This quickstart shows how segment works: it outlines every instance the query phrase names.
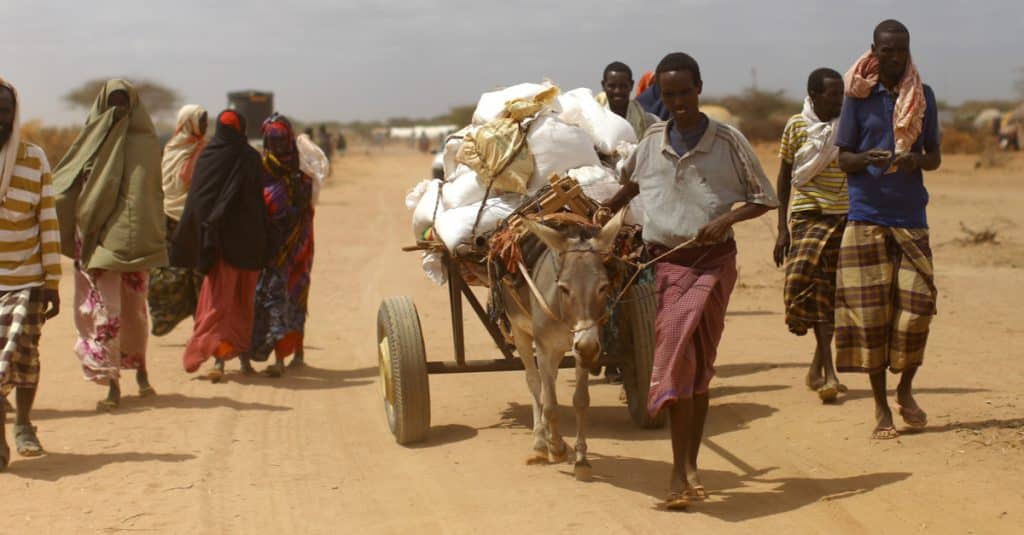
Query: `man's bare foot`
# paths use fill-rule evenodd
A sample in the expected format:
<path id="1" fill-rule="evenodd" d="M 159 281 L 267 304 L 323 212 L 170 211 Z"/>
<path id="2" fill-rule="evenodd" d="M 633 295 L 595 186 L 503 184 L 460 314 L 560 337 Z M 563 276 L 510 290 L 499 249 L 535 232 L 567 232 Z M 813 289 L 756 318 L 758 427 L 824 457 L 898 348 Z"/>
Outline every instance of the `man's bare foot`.
<path id="1" fill-rule="evenodd" d="M 912 395 L 909 388 L 904 391 L 901 384 L 897 391 L 897 401 L 899 405 L 899 412 L 905 424 L 912 429 L 919 430 L 927 426 L 927 415 L 920 407 Z"/>
<path id="2" fill-rule="evenodd" d="M 296 353 L 295 355 L 287 366 L 288 368 L 293 369 L 301 368 L 305 366 L 304 355 L 300 353 Z"/>
<path id="3" fill-rule="evenodd" d="M 884 410 L 876 409 L 876 426 L 872 434 L 872 438 L 876 440 L 888 440 L 898 438 L 898 433 L 893 424 L 892 412 L 886 407 Z"/>

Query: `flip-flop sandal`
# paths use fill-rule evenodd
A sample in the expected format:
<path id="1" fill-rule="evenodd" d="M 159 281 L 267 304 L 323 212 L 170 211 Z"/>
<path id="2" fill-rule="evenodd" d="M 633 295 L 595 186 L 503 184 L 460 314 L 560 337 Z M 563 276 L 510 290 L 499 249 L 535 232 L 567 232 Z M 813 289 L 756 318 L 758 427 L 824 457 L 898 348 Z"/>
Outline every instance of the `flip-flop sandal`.
<path id="1" fill-rule="evenodd" d="M 837 383 L 837 387 L 839 392 L 842 393 L 846 393 L 848 392 L 848 388 L 845 384 L 839 383 Z"/>
<path id="2" fill-rule="evenodd" d="M 218 383 L 222 381 L 224 377 L 224 372 L 225 371 L 215 368 L 207 373 L 207 379 L 214 383 Z"/>
<path id="3" fill-rule="evenodd" d="M 157 393 L 153 387 L 147 386 L 148 387 L 143 387 L 139 389 L 139 396 L 144 398 L 149 397 L 155 396 Z"/>
<path id="4" fill-rule="evenodd" d="M 708 493 L 703 485 L 698 485 L 693 487 L 688 488 L 684 493 L 686 497 L 694 501 L 705 501 L 708 497 Z"/>
<path id="5" fill-rule="evenodd" d="M 900 406 L 899 412 L 905 424 L 910 428 L 916 430 L 924 429 L 927 425 L 927 414 L 919 408 L 915 409 L 911 409 Z"/>
<path id="6" fill-rule="evenodd" d="M 17 452 L 23 457 L 35 457 L 43 455 L 45 452 L 36 434 L 36 427 L 31 425 L 16 425 L 13 426 L 13 430 Z"/>
<path id="7" fill-rule="evenodd" d="M 661 508 L 671 511 L 683 511 L 687 509 L 690 504 L 690 500 L 683 492 L 673 492 L 660 504 Z"/>
<path id="8" fill-rule="evenodd" d="M 278 364 L 274 364 L 267 367 L 262 373 L 266 376 L 272 378 L 281 378 L 284 372 L 284 367 Z"/>
<path id="9" fill-rule="evenodd" d="M 112 412 L 119 407 L 119 402 L 106 399 L 104 399 L 97 402 L 96 407 L 97 412 Z"/>
<path id="10" fill-rule="evenodd" d="M 834 384 L 826 384 L 817 391 L 818 395 L 820 399 L 823 403 L 829 403 L 833 402 L 837 399 L 839 392 L 839 388 Z"/>
<path id="11" fill-rule="evenodd" d="M 873 431 L 872 435 L 872 439 L 877 440 L 890 440 L 898 438 L 899 434 L 894 426 L 889 426 L 887 427 L 883 427 L 877 428 Z"/>

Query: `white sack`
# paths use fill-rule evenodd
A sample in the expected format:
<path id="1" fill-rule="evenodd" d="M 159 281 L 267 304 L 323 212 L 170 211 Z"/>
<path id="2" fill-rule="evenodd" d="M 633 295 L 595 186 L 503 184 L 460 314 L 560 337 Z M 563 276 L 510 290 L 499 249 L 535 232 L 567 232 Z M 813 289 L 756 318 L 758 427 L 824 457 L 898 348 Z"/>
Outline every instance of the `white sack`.
<path id="1" fill-rule="evenodd" d="M 590 138 L 582 128 L 570 125 L 562 121 L 554 114 L 544 114 L 530 124 L 527 136 L 527 145 L 534 159 L 535 171 L 528 186 L 528 191 L 533 192 L 549 183 L 548 179 L 553 174 L 563 174 L 571 169 L 587 166 L 598 165 L 599 161 Z"/>
<path id="2" fill-rule="evenodd" d="M 600 153 L 607 155 L 613 155 L 621 142 L 637 143 L 636 134 L 629 122 L 602 105 L 598 103 L 590 89 L 580 88 L 561 94 L 558 98 L 562 111 L 559 116 L 565 122 L 581 127 L 588 133 Z"/>
<path id="3" fill-rule="evenodd" d="M 621 188 L 618 178 L 611 170 L 601 165 L 590 166 L 569 170 L 567 174 L 578 182 L 587 196 L 600 203 L 604 203 L 613 197 Z"/>
<path id="4" fill-rule="evenodd" d="M 296 139 L 296 143 L 299 155 L 300 170 L 306 174 L 313 178 L 312 189 L 312 201 L 314 206 L 318 204 L 319 195 L 324 181 L 330 174 L 330 162 L 323 150 L 314 142 L 310 138 L 307 134 L 300 134 Z"/>
<path id="5" fill-rule="evenodd" d="M 447 281 L 447 273 L 444 266 L 442 253 L 437 251 L 424 252 L 422 259 L 422 267 L 429 279 L 439 285 L 444 285 Z"/>
<path id="6" fill-rule="evenodd" d="M 478 203 L 483 200 L 486 192 L 485 187 L 479 183 L 477 173 L 465 165 L 459 165 L 456 170 L 451 180 L 447 181 L 442 189 L 442 200 L 446 209 L 452 209 Z"/>
<path id="7" fill-rule="evenodd" d="M 471 243 L 474 237 L 473 230 L 481 203 L 477 203 L 445 211 L 439 215 L 434 226 L 435 232 L 449 251 L 455 251 L 455 247 L 461 243 Z M 494 230 L 500 222 L 509 216 L 523 202 L 523 196 L 515 194 L 509 194 L 499 197 L 488 199 L 475 234 L 479 236 Z"/>
<path id="8" fill-rule="evenodd" d="M 415 239 L 421 239 L 425 231 L 433 225 L 435 206 L 439 216 L 444 210 L 444 206 L 438 203 L 438 198 L 441 181 L 432 179 L 420 182 L 406 197 L 406 207 L 414 206 L 412 222 Z"/>
<path id="9" fill-rule="evenodd" d="M 507 102 L 519 98 L 531 98 L 552 87 L 550 84 L 524 83 L 482 94 L 478 102 L 472 118 L 472 125 L 482 125 L 500 117 Z"/>

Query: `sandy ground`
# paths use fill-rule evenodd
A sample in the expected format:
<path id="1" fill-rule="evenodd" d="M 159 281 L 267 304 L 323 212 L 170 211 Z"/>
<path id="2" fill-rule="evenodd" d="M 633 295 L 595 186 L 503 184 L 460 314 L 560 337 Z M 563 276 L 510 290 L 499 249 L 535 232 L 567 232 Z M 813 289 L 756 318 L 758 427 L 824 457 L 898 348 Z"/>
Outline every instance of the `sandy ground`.
<path id="1" fill-rule="evenodd" d="M 105 533 L 125 531 L 180 533 L 570 533 L 775 532 L 806 533 L 1012 533 L 1024 527 L 1024 400 L 1017 389 L 1024 383 L 1024 350 L 1012 340 L 1024 333 L 1019 303 L 1024 302 L 1023 158 L 999 169 L 974 170 L 974 157 L 950 157 L 939 172 L 928 174 L 940 310 L 918 382 L 919 400 L 932 419 L 929 431 L 883 443 L 869 441 L 873 411 L 866 376 L 843 376 L 851 389 L 838 405 L 822 406 L 802 384 L 813 341 L 788 335 L 781 313 L 781 273 L 770 262 L 775 214 L 739 226 L 740 276 L 720 353 L 702 467 L 712 499 L 681 515 L 652 508 L 666 490 L 671 450 L 666 431 L 634 429 L 613 385 L 594 385 L 590 447 L 596 480 L 590 483 L 575 482 L 569 465 L 525 466 L 530 445 L 528 392 L 519 372 L 431 377 L 433 425 L 428 442 L 411 448 L 397 445 L 387 429 L 377 377 L 375 334 L 376 310 L 383 296 L 410 295 L 420 308 L 430 360 L 451 359 L 446 290 L 425 279 L 417 256 L 398 249 L 412 241 L 402 200 L 405 190 L 429 172 L 429 157 L 408 152 L 353 153 L 341 160 L 317 215 L 317 251 L 307 343 L 310 368 L 278 380 L 242 377 L 233 362 L 227 384 L 211 384 L 182 372 L 180 360 L 191 322 L 150 343 L 151 377 L 161 395 L 153 400 L 139 399 L 130 380 L 120 412 L 98 415 L 92 409 L 105 390 L 83 381 L 72 351 L 71 276 L 64 275 L 65 312 L 44 329 L 42 385 L 34 417 L 49 455 L 32 460 L 14 456 L 7 473 L 0 474 L 0 533 Z M 467 323 L 469 357 L 494 358 L 498 355 L 479 325 Z M 995 227 L 999 244 L 960 245 L 961 222 L 971 228 Z M 560 376 L 562 403 L 570 401 L 569 372 Z M 562 418 L 567 435 L 574 433 L 572 411 L 566 408 Z M 765 149 L 764 165 L 773 175 L 778 161 Z"/>

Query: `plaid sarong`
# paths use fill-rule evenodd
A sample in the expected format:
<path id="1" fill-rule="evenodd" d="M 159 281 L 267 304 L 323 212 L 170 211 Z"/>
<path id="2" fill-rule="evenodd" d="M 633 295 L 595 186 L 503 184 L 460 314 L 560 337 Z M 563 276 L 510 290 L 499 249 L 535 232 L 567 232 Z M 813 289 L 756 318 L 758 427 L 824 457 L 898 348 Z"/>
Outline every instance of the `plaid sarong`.
<path id="1" fill-rule="evenodd" d="M 849 222 L 843 236 L 837 275 L 836 318 L 836 367 L 839 371 L 876 373 L 887 368 L 896 373 L 922 365 L 931 319 L 936 313 L 936 291 L 927 229 L 894 228 L 859 222 Z"/>
<path id="2" fill-rule="evenodd" d="M 23 387 L 33 388 L 38 384 L 40 367 L 38 347 L 43 321 L 43 306 L 40 289 L 30 288 L 14 291 L 0 292 L 0 395 L 5 396 L 16 387 Z"/>
<path id="3" fill-rule="evenodd" d="M 681 398 L 688 399 L 694 395 L 707 393 L 713 376 L 717 350 L 724 328 L 726 308 L 737 278 L 735 241 L 730 240 L 722 244 L 679 250 L 655 265 L 655 273 L 658 304 L 655 326 L 656 338 L 653 367 L 648 398 L 648 411 L 652 416 L 656 415 L 666 406 Z M 651 254 L 656 257 L 665 250 L 651 247 Z"/>
<path id="4" fill-rule="evenodd" d="M 784 289 L 785 319 L 791 333 L 802 336 L 816 323 L 834 323 L 835 314 L 836 272 L 846 215 L 827 215 L 816 212 L 798 212 L 791 215 L 790 226 L 791 245 L 787 261 Z"/>

